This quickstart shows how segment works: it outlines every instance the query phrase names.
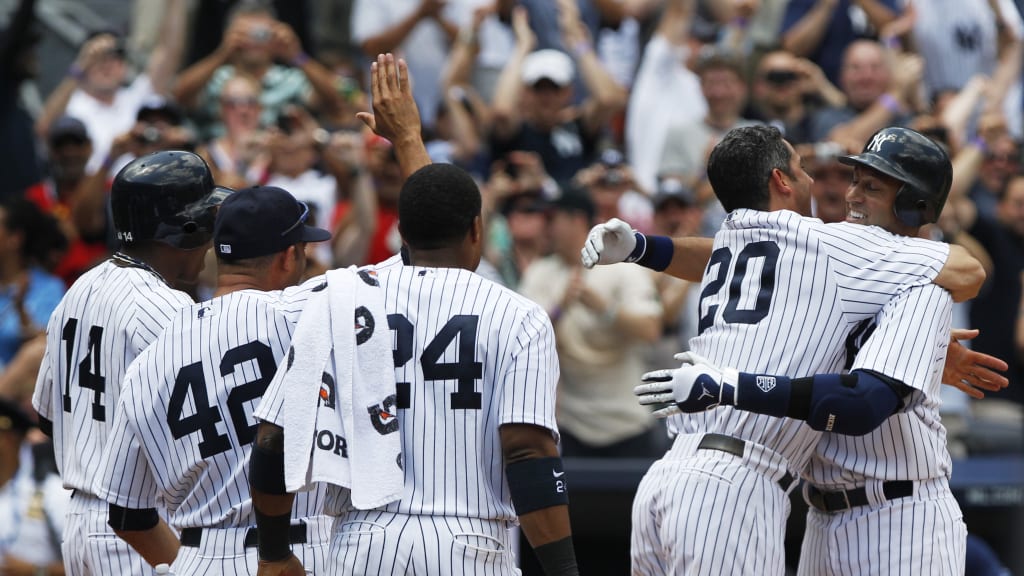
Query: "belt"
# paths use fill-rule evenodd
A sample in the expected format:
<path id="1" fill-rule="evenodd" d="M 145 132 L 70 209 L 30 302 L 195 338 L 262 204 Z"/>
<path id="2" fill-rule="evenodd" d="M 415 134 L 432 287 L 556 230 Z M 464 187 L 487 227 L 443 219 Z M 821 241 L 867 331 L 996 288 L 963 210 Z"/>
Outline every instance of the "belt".
<path id="1" fill-rule="evenodd" d="M 742 458 L 744 455 L 746 442 L 740 439 L 722 434 L 708 433 L 703 436 L 697 447 L 698 450 L 715 450 L 725 452 Z M 777 482 L 780 487 L 784 492 L 788 491 L 794 481 L 794 477 L 788 470 Z"/>
<path id="2" fill-rule="evenodd" d="M 860 487 L 848 490 L 841 490 L 832 492 L 822 491 L 809 484 L 808 489 L 808 500 L 811 505 L 820 510 L 827 512 L 835 512 L 848 510 L 852 508 L 869 504 L 866 488 Z M 885 481 L 882 485 L 882 491 L 886 500 L 893 500 L 913 495 L 913 482 L 908 480 L 900 481 Z"/>
<path id="3" fill-rule="evenodd" d="M 199 547 L 202 541 L 202 536 L 205 529 L 203 528 L 194 527 L 182 529 L 180 533 L 180 542 L 182 546 L 191 547 Z M 298 524 L 290 524 L 288 532 L 289 544 L 302 544 L 307 542 L 307 535 L 306 524 L 300 521 Z M 243 545 L 246 548 L 253 548 L 258 546 L 258 530 L 254 527 L 250 527 L 246 532 Z"/>

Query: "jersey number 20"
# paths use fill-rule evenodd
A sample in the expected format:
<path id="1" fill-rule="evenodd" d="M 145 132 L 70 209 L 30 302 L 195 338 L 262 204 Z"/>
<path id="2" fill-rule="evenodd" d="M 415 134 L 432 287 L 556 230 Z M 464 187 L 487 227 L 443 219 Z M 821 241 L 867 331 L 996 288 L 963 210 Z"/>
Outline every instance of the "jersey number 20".
<path id="1" fill-rule="evenodd" d="M 728 268 L 733 267 L 732 279 L 728 288 L 728 300 L 722 316 L 726 324 L 755 324 L 768 315 L 774 288 L 779 248 L 775 241 L 761 241 L 748 244 L 740 252 L 734 263 L 732 251 L 727 247 L 718 248 L 712 254 L 707 267 L 709 273 L 717 263 L 715 277 L 707 283 L 701 293 L 699 310 L 704 310 L 704 300 L 718 294 L 725 284 Z M 750 260 L 763 258 L 759 283 L 760 287 L 756 296 L 753 308 L 739 309 L 744 281 L 749 269 Z M 698 328 L 698 335 L 702 333 L 713 324 L 719 306 L 715 304 L 707 306 L 707 312 L 700 317 Z"/>

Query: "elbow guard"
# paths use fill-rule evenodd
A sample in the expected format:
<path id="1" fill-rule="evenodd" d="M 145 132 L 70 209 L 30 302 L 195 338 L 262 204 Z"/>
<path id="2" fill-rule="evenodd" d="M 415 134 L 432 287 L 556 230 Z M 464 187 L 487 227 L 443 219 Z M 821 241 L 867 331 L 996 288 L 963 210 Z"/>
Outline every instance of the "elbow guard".
<path id="1" fill-rule="evenodd" d="M 869 371 L 856 370 L 847 375 L 829 374 L 801 380 L 811 380 L 807 422 L 814 430 L 857 436 L 868 434 L 904 405 L 900 396 L 910 389 L 903 384 Z M 804 382 L 794 381 L 795 388 Z"/>
<path id="2" fill-rule="evenodd" d="M 512 501 L 517 514 L 521 516 L 534 511 L 555 506 L 568 504 L 567 486 L 563 471 L 561 458 L 553 457 L 533 458 L 510 463 L 506 466 L 505 471 Z"/>
<path id="3" fill-rule="evenodd" d="M 112 529 L 120 531 L 141 531 L 148 530 L 156 526 L 159 522 L 159 516 L 155 508 L 139 509 L 124 508 L 113 504 L 109 504 L 108 509 L 108 524 Z"/>

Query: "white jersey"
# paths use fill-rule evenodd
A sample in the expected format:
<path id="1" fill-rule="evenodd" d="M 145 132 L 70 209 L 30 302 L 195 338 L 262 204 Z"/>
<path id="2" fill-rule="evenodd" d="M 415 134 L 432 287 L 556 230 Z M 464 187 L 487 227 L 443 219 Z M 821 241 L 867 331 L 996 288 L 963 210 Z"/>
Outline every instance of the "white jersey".
<path id="1" fill-rule="evenodd" d="M 189 295 L 171 288 L 153 272 L 137 267 L 122 267 L 109 259 L 80 277 L 68 291 L 50 318 L 47 328 L 47 344 L 33 397 L 33 405 L 41 416 L 53 422 L 53 435 L 57 463 L 65 487 L 91 493 L 93 480 L 100 474 L 100 461 L 114 417 L 122 382 L 128 366 L 162 331 L 176 311 L 193 303 Z"/>
<path id="2" fill-rule="evenodd" d="M 281 302 L 281 292 L 241 290 L 181 310 L 160 337 L 130 365 L 116 412 L 114 430 L 105 453 L 101 476 L 97 479 L 96 494 L 109 502 L 126 508 L 152 508 L 160 495 L 167 508 L 171 525 L 179 529 L 191 527 L 223 528 L 252 526 L 256 523 L 250 496 L 248 463 L 258 423 L 252 415 L 289 344 L 300 311 L 297 306 Z M 322 513 L 323 489 L 297 494 L 293 517 L 302 518 Z"/>
<path id="3" fill-rule="evenodd" d="M 936 277 L 948 255 L 948 245 L 920 239 L 895 236 L 879 228 L 845 223 L 829 224 L 788 211 L 767 212 L 738 209 L 730 214 L 715 237 L 714 249 L 701 286 L 699 335 L 691 340 L 691 349 L 718 366 L 730 366 L 747 373 L 784 374 L 795 378 L 839 371 L 844 366 L 846 337 L 860 321 L 874 316 L 894 295 L 912 286 L 927 284 Z M 771 417 L 726 407 L 707 412 L 673 416 L 669 424 L 671 433 L 721 433 L 756 442 L 784 456 L 793 470 L 802 470 L 821 434 L 799 420 Z"/>
<path id="4" fill-rule="evenodd" d="M 546 313 L 536 304 L 515 293 L 472 272 L 459 269 L 403 266 L 397 257 L 376 266 L 377 277 L 384 291 L 388 325 L 393 333 L 393 348 L 403 457 L 404 487 L 400 501 L 382 507 L 384 511 L 412 515 L 454 516 L 513 521 L 516 517 L 505 480 L 499 428 L 503 424 L 533 424 L 557 432 L 555 417 L 555 392 L 559 374 L 552 327 Z M 257 412 L 258 417 L 280 425 L 284 391 L 271 386 Z M 349 491 L 331 486 L 328 494 L 327 513 L 337 515 L 350 511 Z"/>
<path id="5" fill-rule="evenodd" d="M 853 360 L 852 369 L 869 369 L 900 381 L 915 390 L 902 408 L 870 433 L 862 436 L 848 436 L 832 433 L 823 433 L 804 477 L 817 486 L 833 490 L 863 486 L 867 480 L 923 480 L 950 476 L 951 462 L 946 443 L 946 433 L 939 417 L 941 380 L 948 347 L 952 313 L 952 299 L 948 292 L 934 284 L 910 289 L 888 303 L 876 318 L 877 324 Z"/>

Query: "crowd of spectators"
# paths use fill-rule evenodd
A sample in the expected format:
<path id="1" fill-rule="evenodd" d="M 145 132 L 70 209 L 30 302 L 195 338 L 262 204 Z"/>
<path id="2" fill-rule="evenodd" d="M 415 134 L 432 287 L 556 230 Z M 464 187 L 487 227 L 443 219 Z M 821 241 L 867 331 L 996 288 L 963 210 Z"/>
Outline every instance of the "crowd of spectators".
<path id="1" fill-rule="evenodd" d="M 34 0 L 20 0 L 0 41 L 0 142 L 4 150 L 0 210 L 0 356 L 2 392 L 24 398 L 32 384 L 20 368 L 38 354 L 37 336 L 63 287 L 111 251 L 113 237 L 106 199 L 111 179 L 131 158 L 159 149 L 194 149 L 209 162 L 219 184 L 236 187 L 265 184 L 284 187 L 309 205 L 315 224 L 332 230 L 334 239 L 310 249 L 311 271 L 380 261 L 400 250 L 395 203 L 403 179 L 390 143 L 363 129 L 354 113 L 370 109 L 364 76 L 373 55 L 389 51 L 407 60 L 431 158 L 461 165 L 481 183 L 488 228 L 486 258 L 479 271 L 547 306 L 556 330 L 563 377 L 559 410 L 567 455 L 656 455 L 663 447 L 659 426 L 629 396 L 644 370 L 666 367 L 696 332 L 697 295 L 691 284 L 637 269 L 582 270 L 577 253 L 591 224 L 619 216 L 644 233 L 712 236 L 725 215 L 705 177 L 706 156 L 726 132 L 735 127 L 764 122 L 782 130 L 814 177 L 815 215 L 826 221 L 843 220 L 850 169 L 835 160 L 841 154 L 859 152 L 872 132 L 887 125 L 913 126 L 948 147 L 954 163 L 953 191 L 932 237 L 965 245 L 985 264 L 990 277 L 979 298 L 959 308 L 958 325 L 982 330 L 972 345 L 1009 362 L 1010 388 L 977 402 L 948 389 L 949 422 L 992 424 L 999 434 L 971 434 L 973 425 L 949 426 L 958 454 L 989 450 L 1020 450 L 1024 440 L 1024 177 L 1020 145 L 1024 129 L 1021 71 L 1024 24 L 1013 0 L 349 0 L 318 7 L 312 2 L 204 2 L 135 0 L 156 13 L 148 45 L 131 30 L 94 30 L 36 116 L 21 104 L 19 85 L 32 80 L 40 26 L 33 18 Z M 311 21 L 328 12 L 338 21 Z"/>

